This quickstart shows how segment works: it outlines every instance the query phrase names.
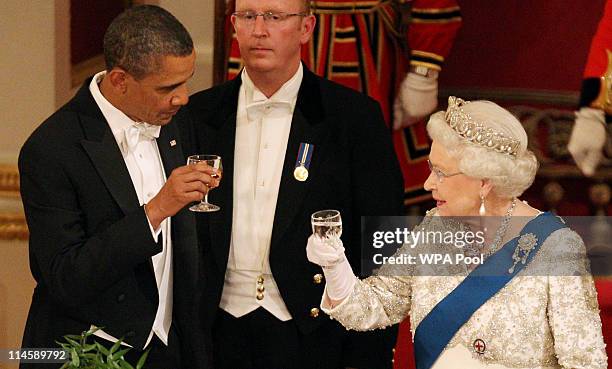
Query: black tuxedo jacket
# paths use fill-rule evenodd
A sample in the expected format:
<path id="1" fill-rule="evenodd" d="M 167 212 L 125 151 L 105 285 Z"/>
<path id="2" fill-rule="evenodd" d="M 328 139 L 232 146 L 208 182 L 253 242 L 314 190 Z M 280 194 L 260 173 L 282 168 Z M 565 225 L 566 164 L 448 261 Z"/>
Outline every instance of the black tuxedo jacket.
<path id="1" fill-rule="evenodd" d="M 93 98 L 86 82 L 71 101 L 61 108 L 38 127 L 24 144 L 19 157 L 21 192 L 30 233 L 29 251 L 31 271 L 37 283 L 23 336 L 23 347 L 57 347 L 56 341 L 68 334 L 79 334 L 94 324 L 113 336 L 121 339 L 141 350 L 151 330 L 158 304 L 158 295 L 151 257 L 162 251 L 162 244 L 154 242 L 144 210 L 140 205 L 128 171 L 111 130 Z M 182 341 L 181 353 L 190 369 L 204 364 L 202 358 L 196 359 L 191 345 L 203 345 L 194 328 L 195 310 L 193 293 L 199 289 L 198 254 L 194 218 L 188 210 L 184 209 L 172 218 L 173 277 L 173 326 Z M 175 121 L 162 128 L 157 142 L 166 174 L 185 163 Z"/>
<path id="2" fill-rule="evenodd" d="M 386 127 L 378 103 L 369 97 L 316 76 L 304 67 L 304 74 L 292 120 L 275 213 L 270 250 L 270 265 L 284 302 L 300 330 L 307 335 L 329 319 L 323 312 L 313 317 L 312 308 L 318 308 L 325 283 L 316 283 L 314 275 L 321 273 L 320 267 L 308 261 L 305 250 L 308 237 L 312 234 L 310 217 L 313 212 L 325 209 L 338 209 L 341 213 L 343 224 L 342 238 L 351 264 L 359 273 L 360 249 L 360 215 L 400 215 L 403 210 L 403 180 L 393 148 L 389 131 Z M 222 207 L 219 212 L 197 216 L 199 238 L 204 255 L 207 285 L 204 317 L 212 325 L 222 292 L 231 239 L 236 115 L 241 79 L 239 78 L 193 95 L 187 107 L 193 122 L 182 134 L 185 149 L 193 153 L 216 154 L 222 156 L 224 172 L 220 186 L 209 194 L 209 201 Z M 301 182 L 293 177 L 300 143 L 315 145 L 307 181 Z M 390 337 L 388 346 L 394 344 L 394 337 Z"/>

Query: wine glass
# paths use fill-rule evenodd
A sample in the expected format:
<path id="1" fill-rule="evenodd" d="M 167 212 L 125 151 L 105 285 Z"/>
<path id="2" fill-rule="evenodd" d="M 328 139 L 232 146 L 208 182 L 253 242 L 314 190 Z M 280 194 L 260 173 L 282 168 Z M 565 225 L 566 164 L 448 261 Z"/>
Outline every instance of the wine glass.
<path id="1" fill-rule="evenodd" d="M 193 155 L 188 157 L 187 164 L 190 165 L 202 162 L 206 163 L 209 166 L 217 170 L 215 173 L 210 175 L 214 178 L 219 178 L 219 174 L 222 170 L 222 161 L 220 156 L 216 155 Z M 219 206 L 212 204 L 208 202 L 208 193 L 213 189 L 209 187 L 209 191 L 205 195 L 202 201 L 199 203 L 190 207 L 189 210 L 196 212 L 214 212 L 220 210 Z"/>
<path id="2" fill-rule="evenodd" d="M 313 234 L 336 248 L 339 244 L 339 242 L 342 232 L 342 222 L 340 212 L 337 210 L 323 210 L 315 212 L 311 216 L 311 222 Z"/>

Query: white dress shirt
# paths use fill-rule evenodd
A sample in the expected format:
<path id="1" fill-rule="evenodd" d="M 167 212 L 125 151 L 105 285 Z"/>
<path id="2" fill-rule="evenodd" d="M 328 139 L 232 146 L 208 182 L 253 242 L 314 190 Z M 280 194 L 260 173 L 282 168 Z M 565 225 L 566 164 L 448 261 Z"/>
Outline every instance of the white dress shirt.
<path id="1" fill-rule="evenodd" d="M 104 76 L 106 72 L 101 72 L 95 75 L 89 87 L 93 97 L 109 125 L 120 149 L 129 173 L 141 206 L 149 202 L 159 191 L 166 181 L 166 177 L 161 158 L 155 138 L 159 136 L 161 126 L 153 126 L 143 123 L 134 121 L 121 111 L 115 107 L 101 94 L 98 84 Z M 173 300 L 172 289 L 173 282 L 172 271 L 172 245 L 170 227 L 171 218 L 166 218 L 155 231 L 149 222 L 153 239 L 158 242 L 160 232 L 162 236 L 162 251 L 152 257 L 152 262 L 158 290 L 159 301 L 156 316 L 148 338 L 145 347 L 149 345 L 154 333 L 166 346 L 172 319 L 172 304 Z M 113 342 L 117 342 L 117 338 L 113 337 L 102 331 L 98 330 L 95 335 Z M 145 127 L 150 135 L 138 133 L 139 129 L 144 131 Z"/>
<path id="2" fill-rule="evenodd" d="M 292 318 L 275 283 L 269 263 L 269 254 L 272 230 L 283 165 L 291 126 L 292 117 L 303 76 L 303 68 L 301 63 L 295 75 L 282 86 L 274 95 L 268 98 L 254 85 L 245 69 L 242 73 L 242 84 L 240 89 L 238 102 L 233 185 L 233 216 L 231 244 L 223 291 L 220 303 L 221 308 L 236 317 L 240 317 L 260 307 L 264 308 L 280 320 L 285 321 Z M 257 280 L 263 276 L 263 298 L 257 299 Z"/>

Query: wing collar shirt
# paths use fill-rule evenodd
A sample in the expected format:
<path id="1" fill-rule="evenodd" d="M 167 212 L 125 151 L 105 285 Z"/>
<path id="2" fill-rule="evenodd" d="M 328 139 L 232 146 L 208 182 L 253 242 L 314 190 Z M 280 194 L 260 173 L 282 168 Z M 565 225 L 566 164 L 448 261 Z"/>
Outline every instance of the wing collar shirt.
<path id="1" fill-rule="evenodd" d="M 301 63 L 296 73 L 275 94 L 268 98 L 255 86 L 245 68 L 241 74 L 242 82 L 239 94 L 236 125 L 235 164 L 233 184 L 233 215 L 230 251 L 220 307 L 235 317 L 241 317 L 261 306 L 280 320 L 287 321 L 291 316 L 281 296 L 272 274 L 269 262 L 270 243 L 279 188 L 293 113 L 303 76 L 303 68 Z"/>
<path id="2" fill-rule="evenodd" d="M 161 158 L 155 138 L 159 136 L 161 127 L 140 122 L 135 122 L 124 113 L 112 105 L 100 92 L 98 84 L 104 76 L 106 72 L 100 72 L 94 76 L 89 88 L 93 97 L 109 125 L 120 149 L 141 206 L 149 202 L 159 191 L 164 184 L 166 180 Z M 160 232 L 162 236 L 162 252 L 151 257 L 158 290 L 159 301 L 156 316 L 147 341 L 145 347 L 149 344 L 154 334 L 167 346 L 168 340 L 168 334 L 172 320 L 172 287 L 173 283 L 172 270 L 172 244 L 170 228 L 171 218 L 166 218 L 155 231 L 149 222 L 153 239 L 158 243 Z M 94 334 L 115 343 L 118 339 L 99 330 Z"/>

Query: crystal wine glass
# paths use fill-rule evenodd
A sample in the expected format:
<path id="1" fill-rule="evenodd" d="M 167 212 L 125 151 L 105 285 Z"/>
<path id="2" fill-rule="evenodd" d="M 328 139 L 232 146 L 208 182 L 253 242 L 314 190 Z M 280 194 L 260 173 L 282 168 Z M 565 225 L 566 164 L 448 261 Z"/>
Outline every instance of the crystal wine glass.
<path id="1" fill-rule="evenodd" d="M 222 170 L 222 161 L 220 156 L 216 155 L 193 155 L 188 157 L 187 164 L 190 165 L 202 162 L 215 169 L 217 173 L 210 175 L 214 178 L 219 178 L 219 174 Z M 219 206 L 212 204 L 208 202 L 208 193 L 213 188 L 209 188 L 209 190 L 205 195 L 202 201 L 199 203 L 190 207 L 189 210 L 196 212 L 214 212 L 220 210 Z"/>
<path id="2" fill-rule="evenodd" d="M 340 212 L 337 210 L 322 210 L 316 212 L 311 215 L 311 222 L 313 234 L 333 246 L 337 248 L 342 232 L 342 222 Z"/>

